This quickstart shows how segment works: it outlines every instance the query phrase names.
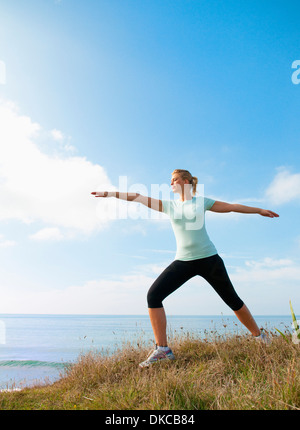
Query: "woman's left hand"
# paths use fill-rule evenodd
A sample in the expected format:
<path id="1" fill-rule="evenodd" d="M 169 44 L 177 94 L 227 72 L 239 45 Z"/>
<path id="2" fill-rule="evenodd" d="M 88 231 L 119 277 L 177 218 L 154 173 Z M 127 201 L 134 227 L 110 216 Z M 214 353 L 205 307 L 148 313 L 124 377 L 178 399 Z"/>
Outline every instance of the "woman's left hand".
<path id="1" fill-rule="evenodd" d="M 261 209 L 259 213 L 259 214 L 263 216 L 272 218 L 276 217 L 280 217 L 279 216 L 278 214 L 274 212 L 269 210 Z"/>

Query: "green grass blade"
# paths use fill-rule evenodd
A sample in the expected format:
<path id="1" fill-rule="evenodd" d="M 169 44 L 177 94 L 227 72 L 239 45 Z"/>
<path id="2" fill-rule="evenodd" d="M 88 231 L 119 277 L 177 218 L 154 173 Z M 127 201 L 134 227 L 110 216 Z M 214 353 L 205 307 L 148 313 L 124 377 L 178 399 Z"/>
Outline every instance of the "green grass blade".
<path id="1" fill-rule="evenodd" d="M 297 338 L 300 339 L 299 326 L 294 312 L 293 309 L 291 302 L 291 300 L 288 302 L 290 303 L 290 307 L 292 316 L 293 324 L 297 334 Z"/>
<path id="2" fill-rule="evenodd" d="M 277 330 L 282 337 L 288 342 L 289 342 L 289 341 L 286 335 L 283 334 L 279 329 L 275 328 L 275 330 Z"/>

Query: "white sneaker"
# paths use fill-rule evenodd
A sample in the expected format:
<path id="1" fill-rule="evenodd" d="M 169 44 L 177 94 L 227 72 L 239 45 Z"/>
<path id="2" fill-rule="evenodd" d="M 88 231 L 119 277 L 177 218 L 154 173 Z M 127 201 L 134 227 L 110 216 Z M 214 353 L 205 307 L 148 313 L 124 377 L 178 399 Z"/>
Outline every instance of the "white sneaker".
<path id="1" fill-rule="evenodd" d="M 260 342 L 268 346 L 269 345 L 271 344 L 271 340 L 269 336 L 267 336 L 264 332 L 260 332 L 262 333 L 258 336 L 255 336 L 256 341 Z"/>
<path id="2" fill-rule="evenodd" d="M 166 351 L 164 351 L 160 349 L 155 349 L 148 357 L 145 361 L 139 364 L 139 367 L 144 368 L 144 367 L 148 367 L 157 362 L 163 360 L 173 360 L 176 358 L 175 357 L 171 349 L 170 348 Z"/>

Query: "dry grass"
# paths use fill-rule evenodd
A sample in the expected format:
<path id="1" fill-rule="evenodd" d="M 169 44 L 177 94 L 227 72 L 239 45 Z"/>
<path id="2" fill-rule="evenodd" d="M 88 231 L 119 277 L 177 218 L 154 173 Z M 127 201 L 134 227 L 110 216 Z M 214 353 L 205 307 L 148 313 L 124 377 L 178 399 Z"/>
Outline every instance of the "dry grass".
<path id="1" fill-rule="evenodd" d="M 198 339 L 190 335 L 185 335 L 172 341 L 172 349 L 177 357 L 176 361 L 158 363 L 148 369 L 139 369 L 138 363 L 144 360 L 149 351 L 143 346 L 139 348 L 127 344 L 117 353 L 110 357 L 99 354 L 90 354 L 80 357 L 77 363 L 66 372 L 59 381 L 51 385 L 26 389 L 19 392 L 0 393 L 0 410 L 15 409 L 55 409 L 146 410 L 267 410 L 300 409 L 300 346 L 291 342 L 287 343 L 282 337 L 273 334 L 273 343 L 269 346 L 262 345 L 248 336 L 221 338 L 210 341 Z"/>

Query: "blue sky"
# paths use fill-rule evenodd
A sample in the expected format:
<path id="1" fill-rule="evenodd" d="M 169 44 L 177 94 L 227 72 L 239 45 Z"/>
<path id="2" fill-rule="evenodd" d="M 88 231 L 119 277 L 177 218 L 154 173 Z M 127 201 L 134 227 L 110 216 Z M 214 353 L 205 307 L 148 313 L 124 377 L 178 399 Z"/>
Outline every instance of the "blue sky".
<path id="1" fill-rule="evenodd" d="M 176 168 L 188 169 L 204 186 L 205 194 L 210 198 L 272 209 L 280 214 L 280 219 L 268 219 L 255 215 L 221 214 L 206 213 L 207 231 L 224 260 L 237 291 L 254 314 L 289 314 L 289 299 L 293 302 L 295 313 L 299 307 L 300 259 L 299 205 L 300 201 L 300 87 L 293 62 L 300 59 L 299 4 L 295 1 L 272 1 L 106 0 L 95 1 L 71 0 L 16 0 L 0 2 L 0 197 L 2 202 L 0 216 L 0 313 L 147 314 L 146 294 L 153 281 L 175 257 L 175 240 L 168 219 L 151 220 L 149 212 L 132 205 L 128 219 L 113 219 L 113 202 L 94 199 L 89 192 L 105 188 L 118 189 L 121 177 L 126 177 L 128 188 L 145 190 L 151 195 L 151 184 L 169 184 L 172 171 Z M 164 302 L 168 314 L 232 314 L 204 280 L 194 278 Z"/>

